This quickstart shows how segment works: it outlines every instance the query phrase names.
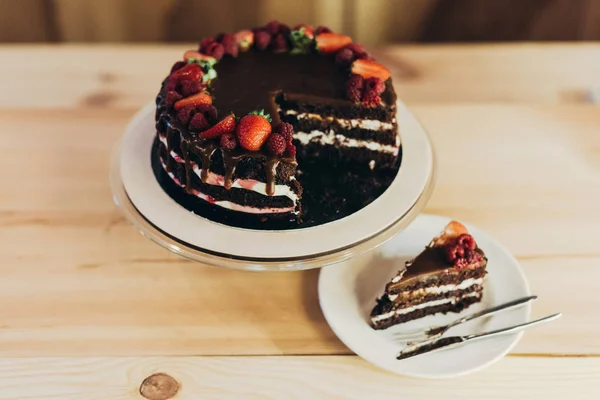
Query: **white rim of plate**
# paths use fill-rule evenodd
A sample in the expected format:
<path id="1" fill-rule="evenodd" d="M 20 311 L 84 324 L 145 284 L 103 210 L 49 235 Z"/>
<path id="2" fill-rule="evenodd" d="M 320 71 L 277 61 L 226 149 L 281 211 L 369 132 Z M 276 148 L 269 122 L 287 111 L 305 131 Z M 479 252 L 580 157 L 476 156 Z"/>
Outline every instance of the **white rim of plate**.
<path id="1" fill-rule="evenodd" d="M 351 267 L 347 264 L 339 263 L 320 270 L 318 292 L 320 307 L 328 324 L 339 339 L 357 355 L 376 366 L 401 375 L 423 378 L 449 378 L 468 374 L 482 369 L 498 361 L 514 348 L 524 333 L 523 331 L 513 334 L 486 339 L 496 344 L 488 345 L 491 353 L 474 367 L 460 369 L 461 357 L 479 346 L 485 346 L 486 340 L 405 360 L 395 360 L 396 353 L 382 331 L 373 330 L 364 319 L 353 319 L 351 327 L 347 326 L 348 319 L 338 311 L 339 307 L 349 305 L 345 300 L 333 299 L 337 296 L 325 295 L 334 285 L 336 290 L 341 290 L 340 279 L 349 278 L 347 273 L 343 274 L 341 269 Z M 511 282 L 519 285 L 521 292 L 514 298 L 529 296 L 531 293 L 528 281 L 518 261 L 507 248 L 497 240 L 478 228 L 465 223 L 465 225 L 481 245 L 489 250 L 493 247 L 495 252 L 501 253 L 505 260 L 498 268 L 511 276 Z M 411 225 L 432 222 L 441 230 L 451 219 L 447 217 L 427 214 L 420 214 Z M 424 372 L 424 361 L 441 365 L 452 365 L 453 371 L 441 373 Z M 507 324 L 507 326 L 529 321 L 531 302 L 520 308 L 508 312 L 520 314 L 517 322 Z M 500 313 L 488 318 L 489 320 L 502 319 L 506 314 Z M 513 298 L 502 298 L 500 303 L 513 300 Z M 494 326 L 485 330 L 498 329 L 506 326 Z M 453 321 L 458 314 L 449 314 Z M 469 307 L 464 313 L 475 312 Z M 490 259 L 490 263 L 502 261 Z M 494 298 L 498 301 L 498 293 Z M 489 308 L 496 304 L 488 304 Z M 399 325 L 387 329 L 395 329 Z M 444 336 L 452 336 L 451 332 Z M 495 279 L 489 276 L 485 279 Z M 372 270 L 371 275 L 377 272 Z"/>
<path id="2" fill-rule="evenodd" d="M 244 229 L 217 223 L 191 213 L 168 196 L 157 182 L 150 164 L 150 154 L 155 136 L 154 103 L 147 105 L 133 118 L 127 127 L 121 142 L 120 151 L 117 155 L 122 183 L 129 199 L 140 214 L 159 230 L 185 243 L 210 253 L 229 257 L 261 260 L 278 259 L 295 259 L 314 256 L 348 248 L 370 239 L 394 225 L 413 208 L 433 180 L 434 166 L 433 152 L 427 133 L 402 102 L 398 102 L 397 120 L 401 134 L 403 157 L 397 176 L 385 192 L 372 203 L 355 213 L 339 220 L 313 227 L 278 231 Z"/>

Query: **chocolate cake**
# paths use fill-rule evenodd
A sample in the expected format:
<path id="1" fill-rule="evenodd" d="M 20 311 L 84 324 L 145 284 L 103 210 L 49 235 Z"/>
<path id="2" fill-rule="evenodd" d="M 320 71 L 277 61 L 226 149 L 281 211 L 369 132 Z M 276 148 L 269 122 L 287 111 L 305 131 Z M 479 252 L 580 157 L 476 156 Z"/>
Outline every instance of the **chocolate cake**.
<path id="1" fill-rule="evenodd" d="M 483 293 L 483 283 L 486 272 L 487 259 L 465 227 L 458 222 L 452 221 L 445 228 L 442 234 L 431 242 L 414 260 L 407 262 L 405 267 L 386 285 L 385 292 L 371 312 L 371 326 L 376 329 L 385 329 L 394 325 L 437 313 L 460 312 L 471 305 L 481 301 Z"/>
<path id="2" fill-rule="evenodd" d="M 157 134 L 153 154 L 154 169 L 164 190 L 185 207 L 196 213 L 217 221 L 245 227 L 274 228 L 273 222 L 282 222 L 284 227 L 304 221 L 320 221 L 303 213 L 303 183 L 321 181 L 324 174 L 360 187 L 380 176 L 385 186 L 368 184 L 373 189 L 357 192 L 353 207 L 342 207 L 348 193 L 342 190 L 332 202 L 337 209 L 333 214 L 338 218 L 367 204 L 383 192 L 399 168 L 400 142 L 396 118 L 396 98 L 389 71 L 349 37 L 331 32 L 328 28 L 300 25 L 292 28 L 274 21 L 265 26 L 232 34 L 222 34 L 202 40 L 198 51 L 190 50 L 172 68 L 170 75 L 164 80 L 157 98 L 156 126 Z M 331 192 L 307 184 L 313 192 L 310 198 L 331 196 Z M 317 173 L 318 180 L 309 179 Z M 318 214 L 317 207 L 309 207 Z"/>

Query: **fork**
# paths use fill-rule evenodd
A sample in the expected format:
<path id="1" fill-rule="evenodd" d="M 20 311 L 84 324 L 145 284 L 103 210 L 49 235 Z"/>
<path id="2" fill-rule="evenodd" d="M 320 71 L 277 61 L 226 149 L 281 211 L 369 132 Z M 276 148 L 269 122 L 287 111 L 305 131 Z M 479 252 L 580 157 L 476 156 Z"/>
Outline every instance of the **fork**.
<path id="1" fill-rule="evenodd" d="M 534 295 L 521 298 L 486 309 L 480 311 L 457 319 L 454 321 L 446 325 L 434 327 L 426 330 L 416 330 L 405 332 L 398 332 L 391 335 L 393 339 L 403 342 L 414 342 L 441 337 L 447 331 L 452 328 L 462 324 L 485 316 L 489 316 L 504 310 L 508 310 L 520 307 L 538 298 Z"/>

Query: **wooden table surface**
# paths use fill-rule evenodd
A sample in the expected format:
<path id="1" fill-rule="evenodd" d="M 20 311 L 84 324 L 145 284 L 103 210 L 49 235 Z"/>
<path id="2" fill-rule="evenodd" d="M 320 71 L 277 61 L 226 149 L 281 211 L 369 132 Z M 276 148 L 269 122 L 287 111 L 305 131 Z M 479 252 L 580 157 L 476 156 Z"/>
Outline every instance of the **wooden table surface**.
<path id="1" fill-rule="evenodd" d="M 409 46 L 382 49 L 376 56 L 392 68 L 397 91 L 430 133 L 439 160 L 439 181 L 425 212 L 447 215 L 479 226 L 503 242 L 518 258 L 538 299 L 533 308 L 533 318 L 562 310 L 563 318 L 542 328 L 529 330 L 512 353 L 493 366 L 463 378 L 436 381 L 406 378 L 387 373 L 354 356 L 329 329 L 318 306 L 316 290 L 318 271 L 260 274 L 219 270 L 178 258 L 142 237 L 124 220 L 112 202 L 108 181 L 109 155 L 131 115 L 154 97 L 165 72 L 187 46 L 160 47 L 156 46 L 0 46 L 0 161 L 0 399 L 142 399 L 140 388 L 152 398 L 152 382 L 141 383 L 153 373 L 165 373 L 155 379 L 179 389 L 176 399 L 235 398 L 384 398 L 539 399 L 597 399 L 600 380 L 600 233 L 600 106 L 600 49 L 600 45 L 553 45 Z"/>

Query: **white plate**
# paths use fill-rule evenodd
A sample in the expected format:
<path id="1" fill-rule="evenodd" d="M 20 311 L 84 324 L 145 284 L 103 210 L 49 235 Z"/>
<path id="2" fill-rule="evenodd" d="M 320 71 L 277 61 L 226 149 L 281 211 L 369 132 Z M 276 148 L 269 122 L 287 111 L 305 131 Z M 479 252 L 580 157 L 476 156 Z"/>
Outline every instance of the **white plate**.
<path id="1" fill-rule="evenodd" d="M 423 206 L 427 199 L 423 199 L 424 194 L 429 195 L 433 174 L 433 152 L 427 135 L 419 123 L 403 104 L 399 102 L 397 118 L 401 133 L 403 152 L 403 160 L 397 176 L 388 189 L 376 200 L 356 213 L 342 219 L 310 228 L 282 231 L 251 230 L 232 227 L 216 223 L 191 213 L 171 199 L 159 185 L 153 173 L 150 162 L 150 154 L 155 134 L 154 105 L 150 104 L 134 117 L 125 132 L 119 152 L 116 157 L 121 181 L 129 199 L 142 216 L 160 230 L 184 243 L 211 254 L 257 260 L 306 258 L 346 249 L 371 239 L 394 226 L 399 230 L 400 222 L 408 223 L 407 218 L 414 218 L 416 205 Z"/>
<path id="2" fill-rule="evenodd" d="M 448 218 L 421 214 L 403 231 L 376 250 L 358 258 L 324 268 L 320 272 L 318 292 L 321 307 L 327 321 L 340 340 L 359 356 L 382 368 L 400 374 L 418 377 L 436 378 L 457 376 L 480 369 L 493 363 L 509 352 L 518 341 L 522 333 L 487 339 L 460 347 L 423 355 L 400 361 L 395 358 L 404 345 L 392 339 L 390 334 L 446 324 L 461 316 L 511 300 L 530 295 L 528 283 L 516 259 L 498 242 L 477 228 L 466 225 L 469 230 L 488 257 L 488 274 L 484 283 L 484 294 L 482 302 L 474 305 L 461 313 L 437 314 L 379 331 L 372 329 L 369 325 L 369 314 L 375 304 L 375 299 L 382 294 L 386 283 L 401 269 L 405 261 L 417 255 L 442 229 L 449 222 Z M 530 309 L 529 304 L 521 308 L 502 312 L 482 320 L 476 320 L 450 330 L 445 336 L 486 331 L 522 323 L 528 320 Z"/>

